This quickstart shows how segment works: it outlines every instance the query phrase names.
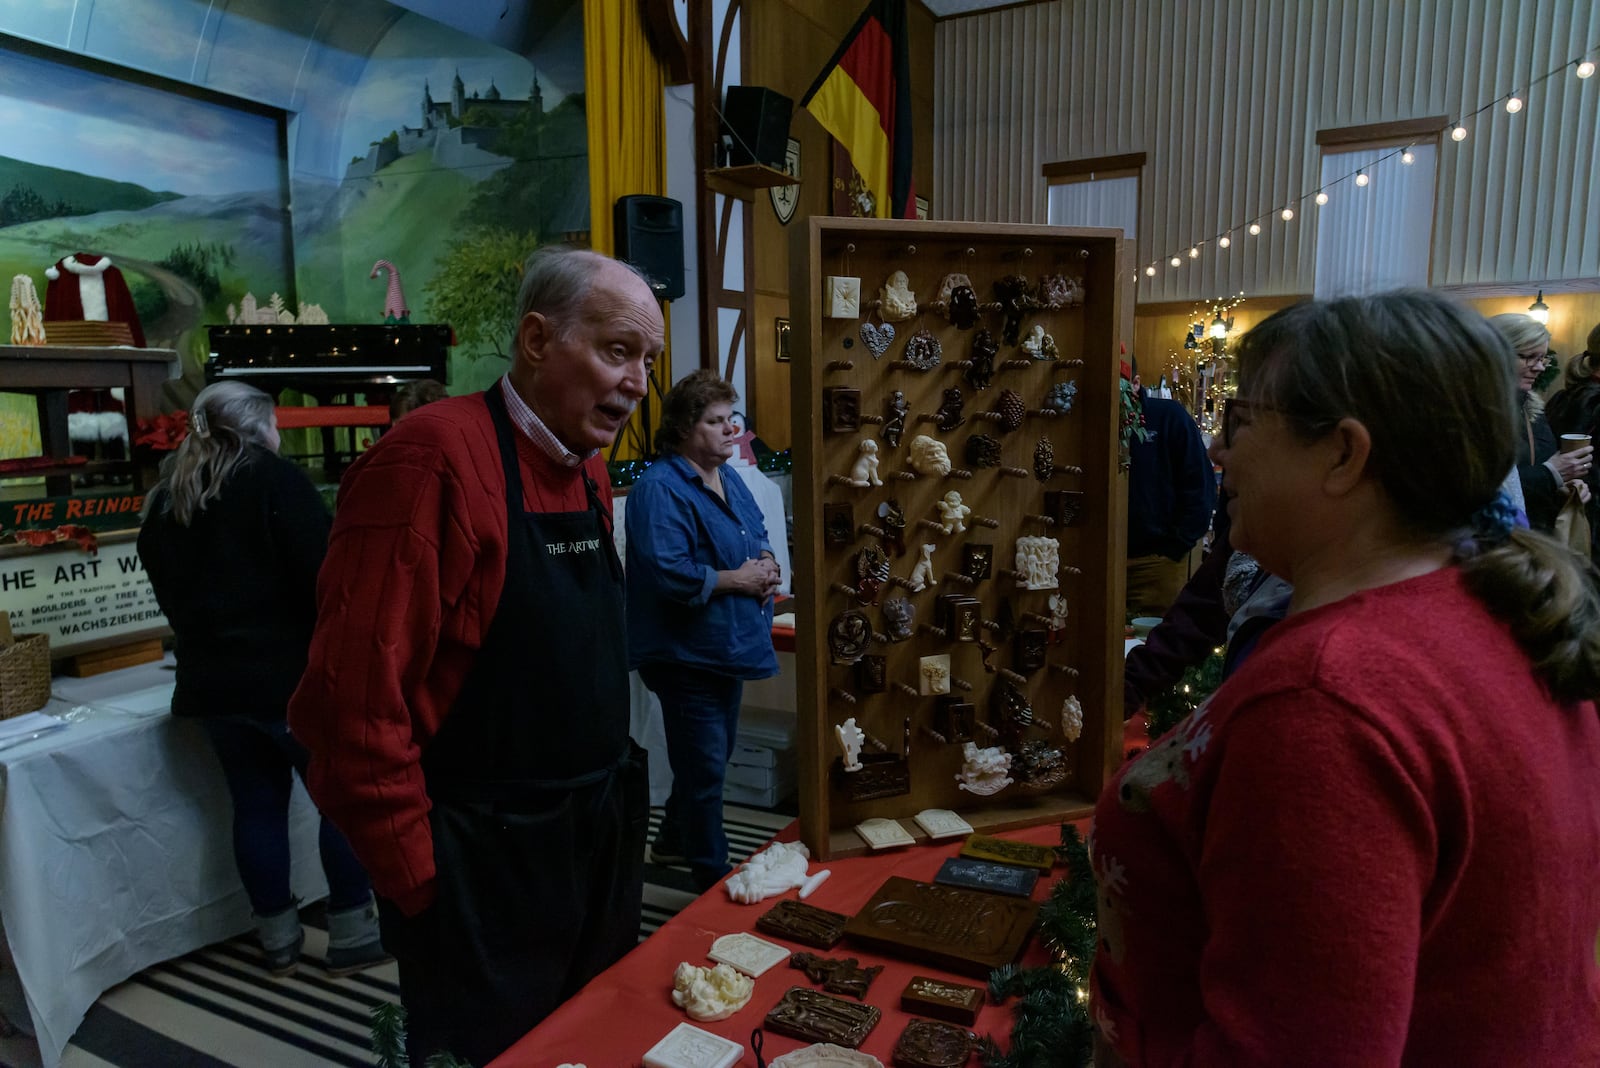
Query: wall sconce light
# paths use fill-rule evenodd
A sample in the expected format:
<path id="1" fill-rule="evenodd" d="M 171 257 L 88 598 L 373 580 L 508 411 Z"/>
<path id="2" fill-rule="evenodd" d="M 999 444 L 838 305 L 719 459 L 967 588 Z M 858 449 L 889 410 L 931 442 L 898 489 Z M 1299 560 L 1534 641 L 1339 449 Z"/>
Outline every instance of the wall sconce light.
<path id="1" fill-rule="evenodd" d="M 1549 308 L 1542 299 L 1542 290 L 1539 290 L 1535 301 L 1529 306 L 1528 313 L 1529 317 L 1542 325 L 1548 325 L 1550 313 Z"/>
<path id="2" fill-rule="evenodd" d="M 775 360 L 781 362 L 790 362 L 791 358 L 790 343 L 790 320 L 786 318 L 776 318 L 775 323 Z"/>
<path id="3" fill-rule="evenodd" d="M 1219 339 L 1226 338 L 1232 329 L 1233 322 L 1232 318 L 1224 319 L 1219 309 L 1215 315 L 1209 327 L 1209 336 L 1213 339 Z"/>

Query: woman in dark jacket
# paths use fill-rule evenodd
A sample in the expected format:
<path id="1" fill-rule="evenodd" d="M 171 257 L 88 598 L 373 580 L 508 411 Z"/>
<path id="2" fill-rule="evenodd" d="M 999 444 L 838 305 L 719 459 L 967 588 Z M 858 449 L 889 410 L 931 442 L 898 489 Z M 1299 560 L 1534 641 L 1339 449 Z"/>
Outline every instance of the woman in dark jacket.
<path id="1" fill-rule="evenodd" d="M 1559 452 L 1556 434 L 1546 418 L 1542 400 L 1532 387 L 1545 367 L 1549 356 L 1549 333 L 1544 326 L 1523 313 L 1507 313 L 1491 317 L 1489 321 L 1511 347 L 1515 355 L 1519 407 L 1523 417 L 1518 427 L 1516 465 L 1530 527 L 1547 534 L 1554 530 L 1556 519 L 1570 491 L 1587 503 L 1590 489 L 1583 481 L 1592 471 L 1592 446 L 1570 453 Z"/>
<path id="2" fill-rule="evenodd" d="M 1551 428 L 1556 435 L 1581 434 L 1589 436 L 1592 446 L 1600 440 L 1600 323 L 1588 334 L 1586 350 L 1573 357 L 1565 369 L 1564 388 L 1549 401 L 1546 412 Z M 1587 512 L 1591 529 L 1591 560 L 1600 561 L 1600 476 L 1591 468 L 1585 479 L 1591 494 Z"/>
<path id="3" fill-rule="evenodd" d="M 294 972 L 305 937 L 290 884 L 288 814 L 294 772 L 305 773 L 306 752 L 287 732 L 286 705 L 304 670 L 315 617 L 315 582 L 326 548 L 330 519 L 324 503 L 303 472 L 277 455 L 279 440 L 272 398 L 239 382 L 218 382 L 199 392 L 190 411 L 190 431 L 149 496 L 137 547 L 159 603 L 175 634 L 177 677 L 172 714 L 199 719 L 221 763 L 234 804 L 233 845 L 238 870 L 252 904 L 267 968 L 279 977 Z M 382 948 L 369 881 L 342 834 L 323 819 L 318 843 L 330 890 L 328 972 L 344 975 L 388 959 Z"/>

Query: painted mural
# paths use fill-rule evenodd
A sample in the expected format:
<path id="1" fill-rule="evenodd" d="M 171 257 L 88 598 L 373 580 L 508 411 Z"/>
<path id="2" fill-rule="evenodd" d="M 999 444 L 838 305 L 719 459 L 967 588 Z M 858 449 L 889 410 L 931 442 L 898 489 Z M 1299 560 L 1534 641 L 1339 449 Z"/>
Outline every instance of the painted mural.
<path id="1" fill-rule="evenodd" d="M 125 80 L 115 68 L 79 65 L 0 46 L 0 129 L 0 279 L 27 272 L 42 295 L 45 268 L 69 252 L 86 251 L 109 255 L 128 279 L 149 344 L 184 353 L 184 378 L 169 387 L 169 404 L 185 405 L 202 383 L 206 326 L 245 316 L 294 315 L 313 303 L 332 322 L 383 322 L 397 275 L 413 322 L 449 322 L 458 336 L 449 369 L 451 393 L 483 388 L 507 369 L 521 261 L 539 244 L 588 236 L 589 214 L 581 7 L 543 35 L 530 57 L 518 56 L 409 12 L 396 20 L 363 65 L 332 130 L 320 108 L 306 112 L 296 140 L 337 143 L 343 170 L 322 158 L 301 167 L 281 113 L 228 106 L 226 99 L 147 79 Z M 31 399 L 0 394 L 0 458 L 39 452 Z M 389 260 L 394 270 L 371 277 L 378 260 Z M 304 69 L 336 68 L 308 56 Z"/>
<path id="2" fill-rule="evenodd" d="M 204 323 L 222 321 L 226 305 L 246 281 L 263 289 L 288 292 L 290 273 L 281 118 L 228 106 L 191 94 L 17 51 L 0 49 L 0 126 L 7 130 L 0 156 L 0 278 L 29 274 L 42 297 L 47 288 L 45 269 L 69 253 L 92 252 L 110 257 L 126 279 L 150 346 L 179 348 L 196 370 Z M 31 398 L 9 396 L 0 410 L 0 456 L 32 455 L 40 451 Z"/>
<path id="3" fill-rule="evenodd" d="M 296 269 L 299 293 L 324 306 L 334 321 L 383 321 L 386 286 L 368 276 L 376 260 L 389 260 L 400 273 L 413 322 L 449 322 L 458 336 L 450 367 L 451 393 L 482 389 L 506 370 L 514 323 L 514 300 L 523 258 L 539 244 L 587 235 L 589 220 L 586 122 L 583 102 L 581 21 L 545 36 L 531 60 L 449 31 L 418 15 L 397 21 L 351 94 L 342 130 L 346 168 L 337 180 L 315 181 L 297 173 L 294 186 Z"/>

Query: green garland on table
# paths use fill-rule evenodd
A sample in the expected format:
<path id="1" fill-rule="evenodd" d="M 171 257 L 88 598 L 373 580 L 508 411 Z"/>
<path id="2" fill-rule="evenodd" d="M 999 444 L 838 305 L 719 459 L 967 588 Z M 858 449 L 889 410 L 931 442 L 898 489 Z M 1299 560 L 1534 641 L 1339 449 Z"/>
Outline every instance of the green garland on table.
<path id="1" fill-rule="evenodd" d="M 406 1012 L 402 1005 L 385 1002 L 371 1009 L 371 1046 L 377 1068 L 409 1068 L 409 1057 L 405 1049 L 405 1030 Z M 424 1068 L 472 1068 L 471 1064 L 447 1052 L 437 1052 L 427 1058 Z"/>
<path id="2" fill-rule="evenodd" d="M 988 990 L 996 1003 L 1011 997 L 1020 998 L 1014 1011 L 1010 1053 L 1005 1053 L 991 1037 L 980 1039 L 979 1052 L 984 1068 L 1085 1068 L 1091 1063 L 1095 1030 L 1088 1008 L 1088 982 L 1097 942 L 1097 892 L 1086 843 L 1075 827 L 1065 824 L 1061 828 L 1062 844 L 1056 850 L 1066 863 L 1067 876 L 1055 884 L 1039 915 L 1040 932 L 1055 961 L 1051 965 L 1024 969 L 1013 963 L 992 972 Z"/>
<path id="3" fill-rule="evenodd" d="M 1186 670 L 1174 686 L 1151 699 L 1146 708 L 1148 738 L 1153 742 L 1167 733 L 1193 711 L 1220 686 L 1222 679 L 1225 648 L 1217 647 L 1204 661 Z"/>

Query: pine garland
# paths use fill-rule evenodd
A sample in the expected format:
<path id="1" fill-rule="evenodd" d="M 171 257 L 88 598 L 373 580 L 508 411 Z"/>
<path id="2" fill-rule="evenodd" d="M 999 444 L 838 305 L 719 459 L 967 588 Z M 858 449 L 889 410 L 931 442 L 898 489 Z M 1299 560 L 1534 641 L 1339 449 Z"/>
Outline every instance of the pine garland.
<path id="1" fill-rule="evenodd" d="M 371 1011 L 371 1046 L 377 1068 L 409 1068 L 409 1056 L 405 1049 L 406 1015 L 404 1007 L 398 1004 L 386 1002 L 375 1006 Z M 427 1058 L 424 1068 L 472 1068 L 470 1062 L 460 1059 L 448 1052 L 436 1052 Z"/>
<path id="2" fill-rule="evenodd" d="M 979 1041 L 979 1054 L 984 1068 L 1086 1068 L 1091 1062 L 1095 1029 L 1088 1010 L 1087 986 L 1096 946 L 1097 894 L 1086 843 L 1073 825 L 1061 826 L 1062 845 L 1056 849 L 1067 865 L 1067 876 L 1055 885 L 1040 911 L 1040 932 L 1056 961 L 1051 965 L 1025 969 L 1011 964 L 991 972 L 988 989 L 995 1003 L 1017 996 L 1009 1054 L 988 1036 Z"/>
<path id="3" fill-rule="evenodd" d="M 1224 649 L 1218 647 L 1203 662 L 1186 670 L 1175 685 L 1147 702 L 1147 733 L 1151 742 L 1159 739 L 1190 714 L 1221 685 L 1224 662 Z"/>

